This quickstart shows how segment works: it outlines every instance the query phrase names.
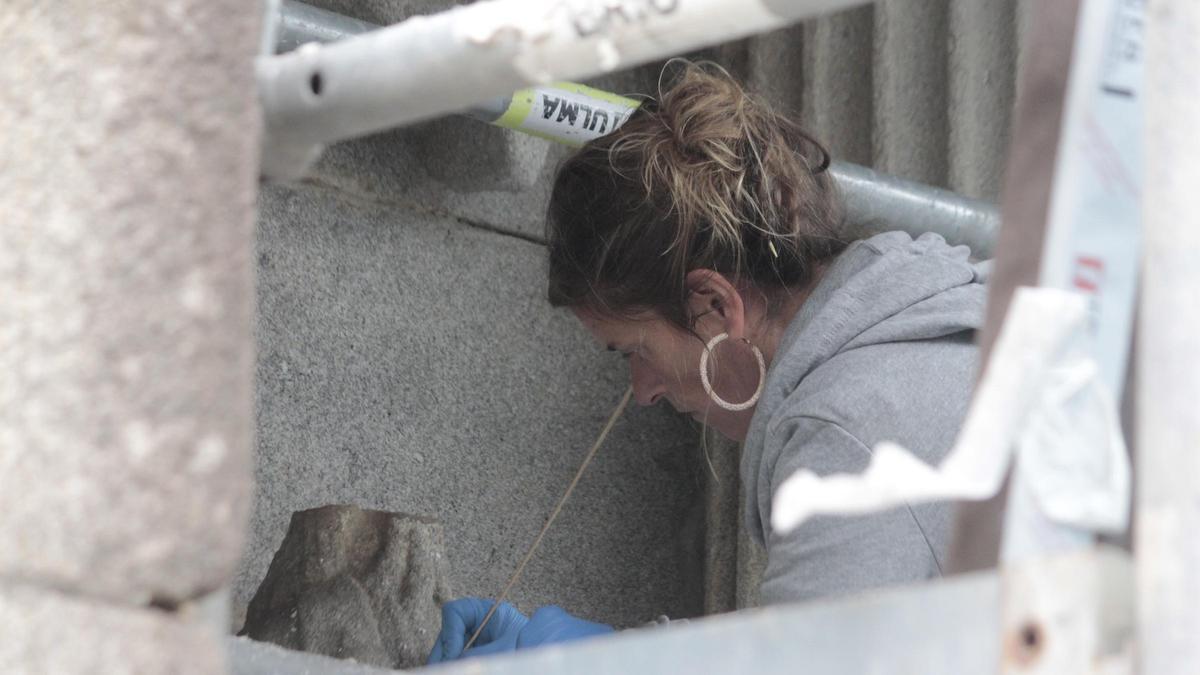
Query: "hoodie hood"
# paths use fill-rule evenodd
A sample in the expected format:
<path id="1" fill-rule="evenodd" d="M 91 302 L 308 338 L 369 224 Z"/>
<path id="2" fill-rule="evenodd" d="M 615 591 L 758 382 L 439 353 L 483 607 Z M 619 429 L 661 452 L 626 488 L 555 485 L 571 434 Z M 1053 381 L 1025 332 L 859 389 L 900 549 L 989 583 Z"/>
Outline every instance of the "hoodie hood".
<path id="1" fill-rule="evenodd" d="M 916 239 L 903 232 L 887 232 L 853 243 L 830 265 L 781 338 L 745 442 L 742 463 L 742 478 L 747 482 L 757 471 L 773 418 L 790 414 L 789 398 L 811 372 L 839 354 L 856 348 L 883 343 L 931 340 L 979 328 L 983 317 L 983 270 L 970 262 L 968 247 L 951 247 L 937 234 L 925 234 Z"/>

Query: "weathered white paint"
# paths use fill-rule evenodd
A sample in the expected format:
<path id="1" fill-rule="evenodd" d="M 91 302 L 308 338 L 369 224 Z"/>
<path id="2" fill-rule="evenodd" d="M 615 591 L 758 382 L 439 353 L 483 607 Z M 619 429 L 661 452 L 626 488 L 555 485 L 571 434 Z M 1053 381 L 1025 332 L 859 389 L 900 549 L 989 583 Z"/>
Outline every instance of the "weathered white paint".
<path id="1" fill-rule="evenodd" d="M 1002 675 L 1102 675 L 1131 674 L 1133 663 L 1133 619 L 1132 568 L 1128 554 L 1118 550 L 1101 548 L 1078 550 L 1065 554 L 1025 560 L 1001 570 L 1001 607 Z"/>

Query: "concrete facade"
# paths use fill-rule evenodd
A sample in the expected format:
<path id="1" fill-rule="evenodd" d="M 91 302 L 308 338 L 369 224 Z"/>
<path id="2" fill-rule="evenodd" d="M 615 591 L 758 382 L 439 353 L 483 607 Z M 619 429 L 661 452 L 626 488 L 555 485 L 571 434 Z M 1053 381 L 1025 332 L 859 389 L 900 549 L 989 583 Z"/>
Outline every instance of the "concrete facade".
<path id="1" fill-rule="evenodd" d="M 544 298 L 542 215 L 555 165 L 566 149 L 462 118 L 448 118 L 332 146 L 308 179 L 292 186 L 265 186 L 260 196 L 258 243 L 258 497 L 247 554 L 238 578 L 235 603 L 245 604 L 262 576 L 293 511 L 337 502 L 435 516 L 445 524 L 452 587 L 459 594 L 494 596 L 526 549 L 627 383 L 624 363 L 596 347 L 568 313 L 549 308 Z M 721 63 L 771 100 L 798 113 L 837 157 L 993 200 L 999 193 L 1018 52 L 1019 3 L 890 0 L 697 54 Z M 552 602 L 592 619 L 629 627 L 664 613 L 677 617 L 754 605 L 761 553 L 740 534 L 736 446 L 711 440 L 706 461 L 697 428 L 664 409 L 637 409 L 620 422 L 512 597 L 523 610 Z M 447 7 L 447 2 L 321 0 L 312 4 L 380 24 Z M 599 77 L 590 83 L 616 93 L 653 93 L 661 63 Z"/>

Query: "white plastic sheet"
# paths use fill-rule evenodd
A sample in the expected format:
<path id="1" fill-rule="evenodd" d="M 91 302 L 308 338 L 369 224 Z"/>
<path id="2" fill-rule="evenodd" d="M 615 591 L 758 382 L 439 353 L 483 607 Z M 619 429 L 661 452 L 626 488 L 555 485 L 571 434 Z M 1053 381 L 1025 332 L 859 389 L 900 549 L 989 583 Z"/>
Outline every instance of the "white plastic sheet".
<path id="1" fill-rule="evenodd" d="M 932 467 L 894 443 L 877 444 L 869 467 L 860 475 L 839 474 L 822 477 L 803 469 L 787 479 L 774 495 L 771 522 L 776 532 L 786 533 L 816 514 L 860 514 L 909 503 L 952 499 L 981 500 L 997 493 L 1016 448 L 1021 458 L 1018 467 L 1045 513 L 1060 523 L 1091 529 L 1121 530 L 1125 525 L 1129 486 L 1129 468 L 1113 402 L 1087 349 L 1087 306 L 1082 295 L 1052 288 L 1019 288 L 954 448 L 938 467 Z"/>

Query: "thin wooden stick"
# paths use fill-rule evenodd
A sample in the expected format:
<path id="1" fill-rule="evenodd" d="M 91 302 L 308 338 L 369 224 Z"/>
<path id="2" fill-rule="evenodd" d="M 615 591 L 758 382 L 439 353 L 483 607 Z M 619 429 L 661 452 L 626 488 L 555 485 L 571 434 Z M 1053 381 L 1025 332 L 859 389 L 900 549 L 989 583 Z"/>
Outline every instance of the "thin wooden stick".
<path id="1" fill-rule="evenodd" d="M 574 477 L 534 541 L 524 558 L 517 567 L 504 588 L 464 647 L 464 652 L 474 644 L 482 631 L 518 580 L 535 553 L 545 535 L 558 516 L 566 502 L 579 482 L 583 474 L 626 407 L 632 396 L 633 390 L 631 385 L 627 390 L 580 466 Z"/>

